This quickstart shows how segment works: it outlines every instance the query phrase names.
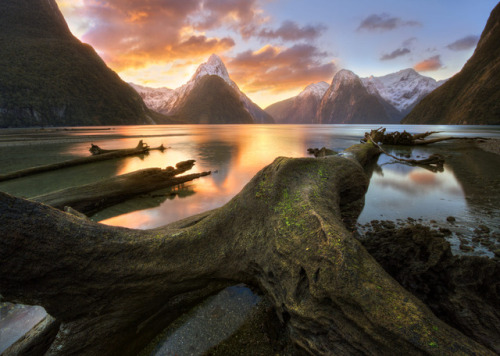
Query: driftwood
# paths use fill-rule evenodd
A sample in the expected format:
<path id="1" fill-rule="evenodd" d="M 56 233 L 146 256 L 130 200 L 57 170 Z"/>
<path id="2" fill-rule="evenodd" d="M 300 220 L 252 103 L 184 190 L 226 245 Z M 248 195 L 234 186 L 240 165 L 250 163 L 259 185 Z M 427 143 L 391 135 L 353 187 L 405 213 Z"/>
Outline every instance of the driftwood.
<path id="1" fill-rule="evenodd" d="M 126 200 L 137 195 L 154 191 L 184 183 L 210 174 L 212 172 L 205 172 L 190 174 L 182 176 L 177 176 L 189 170 L 194 166 L 194 159 L 177 163 L 175 168 L 170 166 L 165 169 L 157 168 L 149 168 L 102 180 L 97 182 L 75 187 L 72 187 L 35 197 L 32 200 L 46 204 L 61 210 L 65 210 L 75 215 L 79 212 L 88 215 L 94 214 L 98 211 Z M 76 210 L 76 213 L 64 207 L 70 207 Z"/>
<path id="2" fill-rule="evenodd" d="M 439 131 L 433 131 L 417 134 L 412 134 L 405 131 L 401 132 L 396 131 L 390 133 L 386 133 L 386 128 L 380 128 L 372 131 L 369 133 L 367 132 L 361 142 L 366 142 L 369 140 L 376 143 L 380 143 L 386 145 L 393 145 L 416 146 L 424 145 L 451 140 L 469 140 L 473 139 L 475 140 L 479 139 L 483 140 L 487 140 L 487 138 L 477 137 L 472 138 L 468 137 L 458 137 L 450 136 L 431 139 L 425 139 L 435 133 L 439 133 Z"/>
<path id="3" fill-rule="evenodd" d="M 137 147 L 129 149 L 111 150 L 107 152 L 100 154 L 75 159 L 52 164 L 34 167 L 16 171 L 4 174 L 0 174 L 0 182 L 14 179 L 59 169 L 64 168 L 107 160 L 143 154 L 145 154 L 152 150 L 158 150 L 162 151 L 165 150 L 163 145 L 155 148 L 151 148 L 147 145 L 143 144 L 141 139 Z M 99 146 L 91 145 L 95 148 Z"/>
<path id="4" fill-rule="evenodd" d="M 127 149 L 113 149 L 109 150 L 107 149 L 103 149 L 98 146 L 91 143 L 91 147 L 88 151 L 93 155 L 98 155 L 116 152 L 126 152 L 129 150 Z M 162 152 L 166 149 L 162 144 L 159 146 L 155 148 L 150 148 L 150 146 L 142 142 L 144 141 L 142 140 L 141 139 L 135 149 L 145 151 L 158 150 Z"/>
<path id="5" fill-rule="evenodd" d="M 134 355 L 164 327 L 201 300 L 229 285 L 246 283 L 268 296 L 286 327 L 297 351 L 313 355 L 463 354 L 492 355 L 490 351 L 441 321 L 420 301 L 391 278 L 351 234 L 342 222 L 344 215 L 360 214 L 368 184 L 363 168 L 379 151 L 372 143 L 353 146 L 342 156 L 331 156 L 323 158 L 279 158 L 259 172 L 238 195 L 222 207 L 157 229 L 140 231 L 98 224 L 34 202 L 0 193 L 0 261 L 0 292 L 8 300 L 44 306 L 48 313 L 62 323 L 59 332 L 48 351 L 47 355 Z"/>
<path id="6" fill-rule="evenodd" d="M 381 152 L 390 157 L 399 161 L 410 165 L 419 166 L 426 168 L 434 172 L 441 172 L 445 169 L 443 167 L 445 160 L 443 156 L 439 154 L 433 154 L 427 158 L 419 160 L 413 159 L 406 159 L 394 156 L 386 151 L 377 143 L 377 139 L 375 139 L 372 135 L 375 130 L 372 130 L 371 134 L 365 133 L 365 140 L 368 140 L 374 144 Z M 426 137 L 433 133 L 426 132 L 426 133 L 413 136 Z M 409 134 L 404 130 L 402 137 L 408 137 Z M 394 132 L 399 133 L 400 132 Z"/>

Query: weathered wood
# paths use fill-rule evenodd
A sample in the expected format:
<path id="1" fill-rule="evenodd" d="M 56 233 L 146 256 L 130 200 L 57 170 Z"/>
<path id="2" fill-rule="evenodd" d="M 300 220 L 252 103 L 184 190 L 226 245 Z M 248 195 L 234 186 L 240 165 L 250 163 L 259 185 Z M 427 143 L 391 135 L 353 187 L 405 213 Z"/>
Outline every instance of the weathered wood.
<path id="1" fill-rule="evenodd" d="M 59 331 L 60 323 L 49 315 L 48 315 L 36 325 L 27 333 L 2 353 L 2 356 L 29 356 L 44 355 L 50 347 Z"/>
<path id="2" fill-rule="evenodd" d="M 321 158 L 279 158 L 259 172 L 238 195 L 222 207 L 157 229 L 141 231 L 101 225 L 31 201 L 0 194 L 0 261 L 0 291 L 7 300 L 41 305 L 63 324 L 47 355 L 134 355 L 158 330 L 201 299 L 228 285 L 242 282 L 257 288 L 269 297 L 289 331 L 291 340 L 298 351 L 313 355 L 463 354 L 492 355 L 490 351 L 436 318 L 428 308 L 387 274 L 344 226 L 342 217 L 361 205 L 369 182 L 360 163 L 367 164 L 370 156 L 377 155 L 380 151 L 371 143 L 352 147 L 345 155 Z"/>
<path id="3" fill-rule="evenodd" d="M 433 154 L 427 158 L 419 160 L 413 159 L 406 159 L 394 156 L 383 149 L 372 136 L 371 134 L 365 133 L 365 140 L 374 144 L 381 152 L 390 157 L 404 163 L 415 166 L 420 166 L 430 170 L 434 172 L 441 172 L 445 169 L 443 167 L 445 160 L 443 156 L 439 154 Z M 419 137 L 425 137 L 433 133 L 427 133 L 419 135 Z"/>
<path id="4" fill-rule="evenodd" d="M 115 152 L 121 152 L 129 150 L 127 149 L 103 149 L 98 146 L 91 143 L 91 147 L 88 151 L 93 155 L 98 155 Z M 135 149 L 145 151 L 158 150 L 163 152 L 166 148 L 162 144 L 159 146 L 155 148 L 150 148 L 150 146 L 142 142 L 144 141 L 142 140 L 141 139 Z"/>
<path id="5" fill-rule="evenodd" d="M 147 145 L 143 145 L 139 144 L 137 147 L 129 149 L 117 150 L 113 150 L 110 152 L 75 159 L 41 166 L 33 167 L 8 173 L 4 174 L 0 174 L 0 182 L 10 180 L 27 176 L 41 173 L 74 166 L 92 163 L 107 160 L 144 154 L 152 150 L 162 150 L 166 149 L 162 145 L 156 148 L 151 148 Z"/>
<path id="6" fill-rule="evenodd" d="M 126 200 L 138 195 L 162 189 L 184 183 L 210 174 L 212 172 L 205 172 L 190 174 L 182 176 L 177 176 L 189 170 L 194 166 L 194 159 L 177 163 L 175 168 L 170 166 L 165 169 L 157 168 L 149 168 L 114 177 L 109 178 L 92 183 L 80 186 L 72 187 L 35 197 L 32 200 L 46 204 L 61 210 L 65 210 L 65 207 L 70 207 L 81 213 L 88 215 L 94 214 L 98 211 Z"/>
<path id="7" fill-rule="evenodd" d="M 433 131 L 417 134 L 412 134 L 405 131 L 401 132 L 396 131 L 394 132 L 386 133 L 386 128 L 381 128 L 364 133 L 366 134 L 362 142 L 373 141 L 371 142 L 380 143 L 386 145 L 394 145 L 415 146 L 426 145 L 439 142 L 451 140 L 488 140 L 487 138 L 477 137 L 456 137 L 452 136 L 429 139 L 425 139 L 429 136 L 435 133 L 439 133 L 439 131 Z"/>

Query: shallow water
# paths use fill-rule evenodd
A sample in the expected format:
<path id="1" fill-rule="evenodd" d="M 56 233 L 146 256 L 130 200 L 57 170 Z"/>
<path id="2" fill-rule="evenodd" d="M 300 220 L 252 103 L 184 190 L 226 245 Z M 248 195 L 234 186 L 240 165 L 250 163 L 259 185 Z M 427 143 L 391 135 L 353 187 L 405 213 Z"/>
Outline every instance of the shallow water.
<path id="1" fill-rule="evenodd" d="M 231 199 L 261 169 L 279 156 L 306 157 L 308 147 L 326 147 L 339 151 L 359 142 L 364 133 L 375 127 L 364 125 L 220 125 L 184 125 L 180 126 L 135 126 L 103 128 L 28 130 L 0 130 L 0 174 L 20 169 L 89 155 L 88 149 L 92 142 L 104 148 L 128 148 L 136 146 L 139 139 L 154 147 L 163 144 L 170 148 L 163 153 L 156 151 L 142 157 L 132 157 L 69 168 L 0 183 L 0 191 L 26 197 L 30 197 L 148 167 L 165 167 L 184 160 L 195 159 L 197 163 L 191 172 L 212 171 L 212 175 L 172 188 L 139 197 L 107 209 L 93 216 L 93 220 L 109 224 L 141 229 L 154 228 L 185 217 L 221 206 Z M 420 219 L 425 222 L 436 220 L 436 226 L 451 228 L 454 232 L 450 239 L 455 252 L 459 251 L 460 238 L 471 238 L 474 228 L 480 224 L 487 225 L 493 232 L 500 232 L 500 180 L 499 176 L 500 156 L 485 152 L 458 141 L 450 141 L 419 148 L 398 147 L 391 150 L 393 154 L 421 158 L 437 152 L 446 156 L 444 172 L 434 173 L 419 167 L 412 167 L 395 162 L 392 158 L 382 155 L 373 169 L 364 209 L 359 219 L 361 225 L 373 220 Z M 405 130 L 410 132 L 447 131 L 437 135 L 473 137 L 479 136 L 500 138 L 500 126 L 412 126 L 388 125 L 388 131 Z M 476 244 L 474 254 L 492 256 L 491 252 L 481 244 Z M 445 220 L 450 215 L 457 220 L 452 226 Z"/>

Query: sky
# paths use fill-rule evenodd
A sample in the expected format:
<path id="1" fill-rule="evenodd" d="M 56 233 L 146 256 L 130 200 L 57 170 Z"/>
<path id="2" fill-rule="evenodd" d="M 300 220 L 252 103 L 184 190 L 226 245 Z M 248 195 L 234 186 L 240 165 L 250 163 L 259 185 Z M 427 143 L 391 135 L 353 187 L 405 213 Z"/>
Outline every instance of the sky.
<path id="1" fill-rule="evenodd" d="M 422 74 L 439 80 L 448 78 L 458 72 L 472 54 L 490 13 L 498 1 L 490 0 L 60 0 L 56 0 L 74 35 L 84 42 L 93 46 L 109 67 L 118 73 L 123 80 L 146 86 L 176 88 L 187 82 L 201 63 L 205 62 L 212 53 L 218 54 L 226 65 L 230 76 L 251 99 L 263 108 L 273 103 L 296 95 L 309 84 L 321 81 L 331 82 L 334 75 L 339 69 L 349 69 L 361 77 L 384 75 L 408 68 L 413 68 Z"/>

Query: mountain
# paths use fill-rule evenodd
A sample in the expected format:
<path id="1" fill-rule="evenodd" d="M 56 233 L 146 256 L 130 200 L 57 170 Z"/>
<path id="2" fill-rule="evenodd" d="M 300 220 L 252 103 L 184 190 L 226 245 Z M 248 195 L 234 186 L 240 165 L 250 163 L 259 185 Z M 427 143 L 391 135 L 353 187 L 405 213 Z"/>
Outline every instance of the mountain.
<path id="1" fill-rule="evenodd" d="M 3 0 L 0 15 L 0 127 L 57 126 L 140 124 L 154 123 L 153 115 L 146 106 L 140 96 L 107 67 L 91 46 L 82 43 L 72 35 L 57 5 L 55 0 Z"/>
<path id="2" fill-rule="evenodd" d="M 173 118 L 193 124 L 250 124 L 254 123 L 254 119 L 244 106 L 236 92 L 219 76 L 215 75 L 204 75 L 189 92 L 178 106 Z"/>
<path id="3" fill-rule="evenodd" d="M 399 123 L 400 113 L 391 105 L 384 100 L 380 95 L 369 92 L 359 77 L 352 72 L 344 69 L 336 73 L 330 86 L 322 98 L 316 117 L 317 123 L 324 124 L 370 124 Z"/>
<path id="4" fill-rule="evenodd" d="M 253 123 L 274 123 L 273 118 L 248 98 L 230 78 L 226 68 L 221 59 L 213 53 L 208 60 L 199 66 L 189 82 L 174 90 L 166 88 L 155 89 L 141 86 L 131 83 L 130 84 L 141 96 L 150 109 L 166 115 L 173 115 L 176 117 L 181 117 L 178 113 L 188 100 L 193 104 L 193 102 L 190 96 L 195 88 L 200 84 L 202 79 L 207 76 L 216 76 L 222 79 L 225 83 L 234 93 L 237 99 L 243 106 L 246 111 L 250 114 Z M 206 98 L 199 96 L 200 91 L 197 91 L 197 97 L 201 100 L 207 100 L 213 102 L 218 101 L 215 95 L 221 92 L 220 90 L 216 92 L 205 92 Z M 199 119 L 195 117 L 186 117 L 187 122 L 195 122 Z M 228 104 L 227 100 L 223 98 L 219 98 L 220 102 L 224 102 Z M 210 111 L 204 114 L 205 118 L 210 117 Z M 213 121 L 220 121 L 220 117 L 216 116 Z M 228 123 L 231 123 L 231 118 L 227 117 Z M 216 109 L 218 115 L 220 114 L 220 110 Z M 231 105 L 230 112 L 235 106 Z M 210 106 L 214 110 L 215 106 Z M 184 114 L 190 111 L 188 109 Z M 232 99 L 235 96 L 231 95 Z"/>
<path id="5" fill-rule="evenodd" d="M 410 112 L 412 108 L 426 96 L 435 89 L 440 86 L 443 82 L 439 82 L 432 78 L 421 75 L 413 69 L 409 68 L 383 76 L 377 77 L 362 78 L 363 83 L 370 93 L 380 95 L 386 101 L 397 109 L 401 114 L 401 118 Z"/>
<path id="6" fill-rule="evenodd" d="M 276 123 L 285 124 L 310 124 L 315 122 L 316 113 L 322 98 L 330 86 L 325 82 L 318 82 L 307 86 L 299 95 L 273 104 L 268 107 L 264 110 L 275 119 Z"/>
<path id="7" fill-rule="evenodd" d="M 475 50 L 472 56 L 464 66 L 462 70 L 437 89 L 430 94 L 423 100 L 401 121 L 406 124 L 479 124 L 496 125 L 500 124 L 500 7 L 500 2 L 492 11 Z"/>

